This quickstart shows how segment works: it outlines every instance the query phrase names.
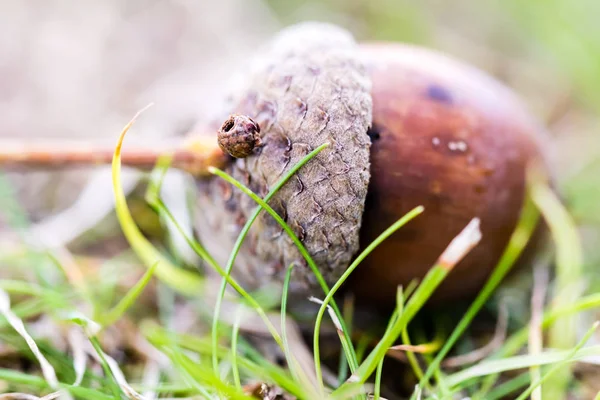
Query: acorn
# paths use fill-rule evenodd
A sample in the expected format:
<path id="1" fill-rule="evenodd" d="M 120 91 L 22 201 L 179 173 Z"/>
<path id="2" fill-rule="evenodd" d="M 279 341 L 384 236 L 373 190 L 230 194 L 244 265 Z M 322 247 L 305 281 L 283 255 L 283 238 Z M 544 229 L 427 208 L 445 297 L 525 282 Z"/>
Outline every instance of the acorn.
<path id="1" fill-rule="evenodd" d="M 477 69 L 437 52 L 414 46 L 390 43 L 369 43 L 360 46 L 372 81 L 373 121 L 370 131 L 372 142 L 370 157 L 371 176 L 361 232 L 361 244 L 364 248 L 392 223 L 417 205 L 424 205 L 425 212 L 386 240 L 369 255 L 351 277 L 350 287 L 360 298 L 389 303 L 394 301 L 398 284 L 405 286 L 414 279 L 421 279 L 448 244 L 474 216 L 481 219 L 482 240 L 452 271 L 433 296 L 439 301 L 470 297 L 481 288 L 502 254 L 517 223 L 525 196 L 526 169 L 533 160 L 545 161 L 544 145 L 549 139 L 545 131 L 527 112 L 526 108 L 507 87 Z M 530 246 L 535 246 L 538 234 Z"/>
<path id="2" fill-rule="evenodd" d="M 497 261 L 515 226 L 524 196 L 527 163 L 542 155 L 543 132 L 507 88 L 475 69 L 441 55 L 415 47 L 384 43 L 358 45 L 350 33 L 336 26 L 322 23 L 303 23 L 282 30 L 244 66 L 242 84 L 233 90 L 215 124 L 200 123 L 180 146 L 153 146 L 154 150 L 124 152 L 122 158 L 125 164 L 144 166 L 167 147 L 175 154 L 173 165 L 197 176 L 196 229 L 200 241 L 221 265 L 225 265 L 237 236 L 257 205 L 237 189 L 217 177 L 207 176 L 207 165 L 219 166 L 263 198 L 284 174 L 313 149 L 326 142 L 330 145 L 301 168 L 269 202 L 302 242 L 330 286 L 337 281 L 361 249 L 412 208 L 422 204 L 426 211 L 382 243 L 354 273 L 348 287 L 366 301 L 393 302 L 397 287 L 423 276 L 450 242 L 474 216 L 481 220 L 483 240 L 452 272 L 438 294 L 442 298 L 455 298 L 475 293 L 479 289 Z M 252 226 L 236 260 L 233 275 L 251 289 L 282 282 L 288 266 L 294 265 L 290 294 L 301 297 L 320 293 L 318 282 L 293 242 L 272 217 L 263 212 Z M 57 165 L 85 162 L 63 146 L 61 150 L 45 160 Z M 108 153 L 88 149 L 87 156 L 97 162 L 106 161 Z M 0 151 L 0 162 L 11 161 L 10 153 Z M 29 159 L 21 154 L 18 161 L 25 165 Z"/>

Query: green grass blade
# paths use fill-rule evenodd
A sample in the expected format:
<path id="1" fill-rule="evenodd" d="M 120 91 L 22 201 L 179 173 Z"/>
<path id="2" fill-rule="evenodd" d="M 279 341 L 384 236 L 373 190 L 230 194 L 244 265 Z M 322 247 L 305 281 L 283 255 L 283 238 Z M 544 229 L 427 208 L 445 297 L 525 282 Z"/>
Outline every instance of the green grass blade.
<path id="1" fill-rule="evenodd" d="M 157 213 L 161 217 L 165 220 L 173 223 L 178 233 L 185 239 L 187 243 L 198 256 L 208 263 L 218 272 L 223 274 L 222 269 L 208 251 L 196 241 L 191 239 L 186 233 L 179 222 L 164 203 L 161 197 L 161 191 L 162 185 L 171 161 L 171 157 L 164 157 L 159 159 L 150 179 L 145 195 L 145 200 Z"/>
<path id="2" fill-rule="evenodd" d="M 377 366 L 376 371 L 375 379 L 374 388 L 373 400 L 379 400 L 380 398 L 381 386 L 381 382 L 382 372 L 383 368 L 384 358 L 382 358 Z"/>
<path id="3" fill-rule="evenodd" d="M 343 318 L 345 322 L 349 337 L 352 337 L 354 306 L 354 298 L 351 294 L 345 298 L 343 308 Z M 348 373 L 349 364 L 347 360 L 346 355 L 344 351 L 340 352 L 338 375 L 338 385 L 341 385 L 347 377 Z M 356 350 L 357 358 L 358 363 L 358 349 Z"/>
<path id="4" fill-rule="evenodd" d="M 38 363 L 42 371 L 43 375 L 51 388 L 58 389 L 58 382 L 55 369 L 42 352 L 41 352 L 37 343 L 28 331 L 22 319 L 17 316 L 11 308 L 10 298 L 7 293 L 0 289 L 0 313 L 12 327 L 25 341 Z"/>
<path id="5" fill-rule="evenodd" d="M 410 351 L 406 351 L 406 356 L 416 378 L 420 380 L 424 374 L 419 364 L 414 352 Z M 410 346 L 411 342 L 407 329 L 405 328 L 401 335 L 403 343 Z"/>
<path id="6" fill-rule="evenodd" d="M 232 373 L 235 386 L 240 392 L 242 389 L 240 375 L 238 364 L 238 342 L 240 326 L 241 313 L 241 309 L 239 307 L 238 309 L 234 324 L 232 328 L 231 349 L 231 355 Z"/>
<path id="7" fill-rule="evenodd" d="M 528 194 L 525 198 L 525 203 L 518 223 L 501 258 L 483 288 L 470 306 L 465 314 L 461 319 L 452 333 L 427 369 L 424 376 L 419 382 L 419 387 L 424 387 L 426 382 L 439 370 L 442 361 L 450 351 L 495 290 L 502 280 L 510 270 L 514 263 L 522 253 L 533 233 L 539 219 L 539 215 L 534 205 L 530 200 Z"/>
<path id="8" fill-rule="evenodd" d="M 199 363 L 195 362 L 183 353 L 178 352 L 178 356 L 176 360 L 180 367 L 184 369 L 188 375 L 202 387 L 205 385 L 214 389 L 225 396 L 226 399 L 245 400 L 253 400 L 253 398 L 236 389 L 220 379 L 218 375 L 213 374 L 211 368 Z M 203 392 L 206 396 L 206 391 Z"/>
<path id="9" fill-rule="evenodd" d="M 295 165 L 278 181 L 265 197 L 264 201 L 256 196 L 255 197 L 265 204 L 269 201 L 290 178 L 304 165 L 323 150 L 329 146 L 329 143 L 325 143 L 312 151 Z M 259 205 L 243 227 L 235 243 L 226 266 L 225 275 L 229 277 L 238 254 L 244 240 L 250 228 L 258 216 L 261 210 L 261 203 Z M 219 315 L 220 313 L 222 300 L 226 289 L 227 281 L 223 280 L 220 287 L 214 312 L 212 329 L 213 339 L 213 346 L 216 346 L 216 334 L 218 330 Z M 254 194 L 238 182 L 224 172 L 213 167 L 209 167 L 209 172 L 216 174 L 229 181 L 230 179 L 236 182 L 230 182 L 239 188 Z M 213 355 L 213 368 L 218 367 L 218 359 Z M 281 340 L 278 336 L 275 340 L 282 346 Z"/>
<path id="10" fill-rule="evenodd" d="M 375 370 L 379 362 L 386 354 L 391 345 L 395 342 L 407 325 L 422 307 L 434 291 L 448 274 L 448 269 L 439 265 L 435 265 L 426 276 L 406 305 L 404 311 L 390 329 L 386 332 L 377 345 L 348 381 L 333 393 L 333 398 L 341 400 L 346 398 L 348 394 L 354 391 L 356 387 L 362 385 Z"/>
<path id="11" fill-rule="evenodd" d="M 107 313 L 105 318 L 101 322 L 103 326 L 109 326 L 119 320 L 122 316 L 135 302 L 149 282 L 159 264 L 158 260 L 154 265 L 147 270 L 142 277 L 126 294 L 116 306 Z"/>
<path id="12" fill-rule="evenodd" d="M 106 377 L 109 378 L 109 386 L 115 398 L 120 399 L 122 390 L 116 380 L 105 357 L 105 355 L 96 337 L 89 337 L 90 342 L 97 353 L 100 360 L 100 363 Z"/>
<path id="13" fill-rule="evenodd" d="M 543 329 L 547 328 L 556 322 L 559 318 L 592 309 L 600 307 L 600 293 L 596 293 L 581 298 L 572 304 L 564 305 L 560 308 L 553 308 L 545 312 L 542 318 L 542 327 Z M 505 343 L 502 349 L 495 354 L 495 357 L 504 357 L 515 353 L 526 343 L 529 329 L 529 327 L 527 326 L 511 336 Z"/>
<path id="14" fill-rule="evenodd" d="M 27 373 L 17 371 L 13 369 L 6 369 L 0 368 L 0 381 L 25 385 L 41 389 L 45 389 L 49 388 L 48 384 L 43 378 Z M 79 398 L 93 400 L 114 400 L 115 397 L 107 395 L 97 390 L 64 384 L 60 384 L 60 386 Z"/>
<path id="15" fill-rule="evenodd" d="M 288 367 L 292 376 L 296 379 L 298 379 L 297 365 L 291 354 L 288 341 L 287 340 L 286 324 L 288 292 L 293 268 L 293 264 L 288 267 L 285 277 L 282 294 L 281 307 L 281 335 L 283 344 L 284 352 Z"/>
<path id="16" fill-rule="evenodd" d="M 199 395 L 203 398 L 207 400 L 213 400 L 216 396 L 212 395 L 201 380 L 196 378 L 189 370 L 191 366 L 187 362 L 180 350 L 176 348 L 172 347 L 167 350 L 162 350 L 171 360 L 174 366 L 180 371 L 183 376 L 185 382 L 192 388 L 196 390 Z"/>
<path id="17" fill-rule="evenodd" d="M 238 345 L 240 352 L 237 358 L 240 369 L 253 378 L 260 379 L 268 383 L 274 383 L 289 393 L 302 399 L 310 397 L 301 385 L 290 376 L 289 372 L 265 359 L 264 356 L 253 347 L 240 338 Z M 162 327 L 151 323 L 144 327 L 143 332 L 146 338 L 157 348 L 170 347 L 175 345 L 198 354 L 203 357 L 210 357 L 213 351 L 210 337 L 205 338 L 189 335 L 172 333 L 166 330 Z M 221 345 L 217 349 L 220 358 L 230 361 L 231 353 L 231 349 Z M 212 374 L 212 367 L 209 372 Z"/>
<path id="18" fill-rule="evenodd" d="M 122 187 L 121 174 L 121 153 L 124 137 L 133 124 L 139 113 L 123 128 L 114 151 L 112 166 L 112 177 L 116 214 L 122 230 L 130 245 L 137 255 L 148 268 L 159 262 L 156 272 L 157 277 L 176 291 L 190 296 L 194 296 L 201 292 L 203 288 L 203 279 L 195 273 L 184 270 L 179 268 L 173 264 L 154 247 L 143 235 L 135 223 L 127 204 L 126 198 Z"/>
<path id="19" fill-rule="evenodd" d="M 532 383 L 529 388 L 520 395 L 517 400 L 524 400 L 531 395 L 532 392 L 544 382 L 561 370 L 567 364 L 572 361 L 577 351 L 581 349 L 590 338 L 596 330 L 598 326 L 598 322 L 596 322 L 588 331 L 584 336 L 580 342 L 569 352 L 565 359 L 557 363 L 539 379 Z M 562 397 L 566 394 L 566 390 L 561 391 L 563 392 L 555 393 Z"/>
<path id="20" fill-rule="evenodd" d="M 287 306 L 289 287 L 291 280 L 291 276 L 294 264 L 291 264 L 288 268 L 285 276 L 282 294 L 281 307 L 280 313 L 281 317 L 281 333 L 285 358 L 290 372 L 293 378 L 298 382 L 302 384 L 305 389 L 312 391 L 314 384 L 310 382 L 309 378 L 299 365 L 296 359 L 290 349 L 287 337 L 287 323 L 286 319 L 287 313 Z M 312 393 L 311 396 L 316 396 L 316 393 Z"/>
<path id="21" fill-rule="evenodd" d="M 333 399 L 344 399 L 348 393 L 353 391 L 355 387 L 363 384 L 375 370 L 380 360 L 384 357 L 391 346 L 398 338 L 409 323 L 424 305 L 455 265 L 478 244 L 481 239 L 481 233 L 479 227 L 479 220 L 474 218 L 451 242 L 438 259 L 436 263 L 429 271 L 408 301 L 401 314 L 381 339 L 375 348 L 348 381 L 333 393 Z"/>
<path id="22" fill-rule="evenodd" d="M 267 195 L 264 200 L 259 197 L 238 181 L 223 171 L 213 167 L 209 167 L 209 171 L 227 181 L 241 190 L 255 201 L 259 206 L 256 211 L 247 222 L 243 229 L 236 243 L 236 248 L 238 248 L 250 227 L 250 225 L 258 215 L 262 208 L 270 214 L 280 225 L 286 232 L 297 247 L 301 254 L 307 262 L 324 292 L 328 294 L 329 288 L 318 268 L 308 253 L 305 247 L 291 229 L 273 209 L 265 202 L 273 196 Z M 334 300 L 331 304 L 336 315 L 342 324 L 344 324 L 340 311 Z M 356 355 L 351 345 L 350 352 L 347 356 L 350 361 L 356 364 Z M 312 152 L 301 161 L 308 160 L 316 152 L 324 148 L 328 145 L 327 143 L 320 146 Z M 237 257 L 237 252 L 232 252 L 232 258 Z M 351 344 L 350 338 L 346 337 L 347 342 Z M 291 176 L 293 169 L 287 174 Z M 231 267 L 228 262 L 227 270 Z M 346 328 L 343 333 L 347 335 Z M 278 189 L 279 184 L 273 189 Z"/>
<path id="23" fill-rule="evenodd" d="M 526 386 L 530 381 L 530 377 L 529 372 L 525 372 L 497 386 L 486 395 L 486 400 L 497 400 L 506 398 L 512 393 Z"/>
<path id="24" fill-rule="evenodd" d="M 596 345 L 582 348 L 576 351 L 571 358 L 572 350 L 553 351 L 549 351 L 538 354 L 534 356 L 526 355 L 510 357 L 498 360 L 484 361 L 478 364 L 451 375 L 447 376 L 447 382 L 451 387 L 458 386 L 474 378 L 510 371 L 528 368 L 534 365 L 545 365 L 559 363 L 569 358 L 569 361 L 575 361 L 590 356 L 596 356 L 600 355 L 600 345 Z"/>
<path id="25" fill-rule="evenodd" d="M 531 184 L 531 196 L 533 201 L 539 209 L 549 228 L 556 247 L 556 276 L 554 284 L 554 295 L 551 303 L 553 308 L 558 308 L 572 304 L 577 301 L 582 292 L 584 279 L 582 278 L 583 268 L 583 253 L 577 228 L 573 220 L 556 195 L 543 179 L 538 178 Z M 576 328 L 578 324 L 578 315 L 574 314 L 568 317 L 564 317 L 550 328 L 548 339 L 548 347 L 567 349 L 574 346 L 576 342 Z M 544 388 L 544 398 L 560 400 L 571 378 L 571 371 L 567 368 L 562 371 L 554 373 L 554 378 Z"/>
<path id="26" fill-rule="evenodd" d="M 387 335 L 403 312 L 404 310 L 404 304 L 405 292 L 402 286 L 399 286 L 397 292 L 397 299 L 396 306 L 389 320 L 385 331 L 383 336 Z M 357 348 L 357 352 L 358 360 L 363 361 L 363 357 L 372 339 L 372 338 L 366 335 L 358 342 Z M 359 394 L 364 398 L 365 396 L 365 392 L 364 388 L 360 387 L 354 387 L 348 392 L 347 397 L 350 398 L 351 396 L 351 392 L 355 392 Z"/>
<path id="27" fill-rule="evenodd" d="M 0 289 L 4 290 L 9 293 L 19 294 L 40 297 L 50 296 L 51 297 L 59 297 L 58 294 L 53 291 L 47 289 L 35 283 L 30 282 L 13 280 L 4 279 L 0 281 Z"/>
<path id="28" fill-rule="evenodd" d="M 104 353 L 95 335 L 100 329 L 100 325 L 94 321 L 91 320 L 84 315 L 75 312 L 67 317 L 68 320 L 80 326 L 84 331 L 88 339 L 99 357 L 101 366 L 108 381 L 108 385 L 115 399 L 121 399 L 121 389 L 112 372 L 104 355 Z"/>
<path id="29" fill-rule="evenodd" d="M 422 213 L 425 209 L 421 206 L 418 206 L 406 214 L 387 229 L 364 250 L 352 263 L 342 275 L 327 294 L 319 310 L 315 320 L 315 325 L 313 339 L 314 361 L 317 374 L 317 378 L 320 382 L 322 378 L 320 370 L 320 360 L 319 339 L 321 323 L 327 306 L 337 291 L 350 275 L 367 256 L 382 242 L 407 223 Z M 357 369 L 357 365 L 350 364 L 351 371 L 354 375 Z"/>
<path id="30" fill-rule="evenodd" d="M 545 329 L 552 325 L 558 318 L 600 307 L 600 294 L 596 293 L 581 298 L 575 303 L 570 305 L 566 305 L 559 309 L 554 309 L 548 310 L 543 314 L 541 328 Z M 488 360 L 495 360 L 515 354 L 518 350 L 524 346 L 528 339 L 529 326 L 525 326 L 511 336 L 497 352 L 488 358 Z M 471 397 L 474 399 L 487 399 L 487 394 L 496 382 L 498 375 L 494 374 L 486 378 L 483 382 L 480 389 L 476 394 Z"/>
<path id="31" fill-rule="evenodd" d="M 253 296 L 249 294 L 246 290 L 242 288 L 240 284 L 225 272 L 212 256 L 196 241 L 189 237 L 176 219 L 166 206 L 159 196 L 160 188 L 160 181 L 167 169 L 163 169 L 163 174 L 159 176 L 158 181 L 152 181 L 149 186 L 146 196 L 147 201 L 156 211 L 167 219 L 171 221 L 178 232 L 185 240 L 195 253 L 205 261 L 222 277 L 227 281 L 257 313 L 263 321 L 276 341 L 280 341 L 279 334 L 267 316 L 266 313 Z M 159 165 L 159 168 L 165 168 L 165 165 Z"/>

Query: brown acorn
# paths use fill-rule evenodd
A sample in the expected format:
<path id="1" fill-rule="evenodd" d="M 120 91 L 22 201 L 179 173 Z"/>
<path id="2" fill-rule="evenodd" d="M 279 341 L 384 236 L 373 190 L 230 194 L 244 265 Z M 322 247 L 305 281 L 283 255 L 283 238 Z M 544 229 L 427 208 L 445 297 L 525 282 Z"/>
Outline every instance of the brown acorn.
<path id="1" fill-rule="evenodd" d="M 360 46 L 372 80 L 373 122 L 371 129 L 371 176 L 361 231 L 361 246 L 366 246 L 397 219 L 416 206 L 423 205 L 426 211 L 390 237 L 368 256 L 351 277 L 350 287 L 359 298 L 388 303 L 393 302 L 398 285 L 407 285 L 411 280 L 422 278 L 448 244 L 473 217 L 481 219 L 482 241 L 452 271 L 435 294 L 437 301 L 472 296 L 481 288 L 499 259 L 516 225 L 525 195 L 526 168 L 531 161 L 544 157 L 544 145 L 549 139 L 542 128 L 531 118 L 526 109 L 508 88 L 475 68 L 436 52 L 413 46 L 387 43 L 371 43 Z"/>
<path id="2" fill-rule="evenodd" d="M 196 228 L 199 239 L 220 264 L 225 265 L 238 235 L 257 205 L 243 193 L 218 178 L 207 176 L 207 165 L 218 165 L 263 198 L 272 186 L 304 156 L 326 141 L 331 145 L 302 167 L 269 202 L 302 242 L 330 286 L 337 281 L 359 251 L 408 211 L 422 204 L 426 211 L 381 244 L 355 271 L 347 287 L 365 301 L 393 304 L 397 287 L 424 276 L 449 243 L 475 216 L 481 220 L 482 242 L 456 266 L 436 294 L 438 300 L 470 296 L 480 288 L 498 260 L 516 224 L 524 197 L 526 165 L 543 154 L 544 133 L 509 89 L 478 70 L 435 52 L 411 46 L 381 43 L 358 45 L 347 31 L 329 24 L 305 23 L 282 30 L 245 69 L 243 83 L 231 96 L 218 122 L 226 121 L 218 135 L 202 122 L 184 143 L 152 146 L 150 151 L 123 153 L 123 162 L 147 167 L 166 147 L 175 153 L 174 165 L 197 176 Z M 234 275 L 250 289 L 282 282 L 287 267 L 295 264 L 290 291 L 300 297 L 322 293 L 314 276 L 294 244 L 274 219 L 263 212 L 252 226 L 236 260 Z M 87 147 L 84 156 L 65 147 L 49 159 L 56 165 L 110 161 L 110 151 L 99 152 Z M 43 147 L 36 157 L 20 157 L 23 147 L 0 151 L 0 162 L 26 163 L 49 160 Z"/>

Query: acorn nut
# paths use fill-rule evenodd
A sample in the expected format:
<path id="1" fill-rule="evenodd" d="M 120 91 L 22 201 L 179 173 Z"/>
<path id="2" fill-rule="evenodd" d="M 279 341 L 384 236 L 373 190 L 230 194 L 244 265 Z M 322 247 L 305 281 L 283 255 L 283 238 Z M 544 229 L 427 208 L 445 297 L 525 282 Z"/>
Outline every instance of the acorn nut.
<path id="1" fill-rule="evenodd" d="M 256 208 L 254 201 L 227 183 L 209 174 L 208 166 L 219 166 L 263 198 L 278 180 L 312 150 L 327 142 L 329 146 L 303 166 L 268 202 L 296 234 L 330 286 L 345 272 L 357 253 L 408 211 L 421 204 L 426 211 L 379 245 L 354 272 L 346 288 L 358 294 L 359 300 L 393 304 L 397 287 L 423 277 L 448 244 L 474 216 L 480 219 L 484 239 L 452 271 L 435 295 L 439 301 L 469 296 L 480 289 L 503 251 L 517 223 L 525 193 L 526 169 L 531 160 L 544 159 L 547 137 L 510 90 L 481 71 L 440 54 L 419 47 L 387 43 L 357 44 L 348 31 L 326 23 L 303 23 L 283 29 L 244 66 L 240 86 L 234 89 L 216 120 L 223 121 L 216 137 L 207 123 L 199 124 L 183 142 L 152 145 L 145 149 L 123 150 L 123 164 L 151 167 L 159 154 L 167 150 L 173 153 L 173 166 L 195 174 L 197 190 L 195 225 L 199 240 L 220 264 L 225 265 L 241 229 Z M 321 293 L 317 280 L 291 239 L 271 216 L 263 211 L 250 229 L 238 255 L 233 275 L 250 289 L 282 283 L 287 267 L 294 264 L 290 293 L 300 297 Z M 89 146 L 55 146 L 55 153 L 46 148 L 0 143 L 0 164 L 40 164 L 63 165 L 110 162 L 113 150 L 98 151 Z"/>

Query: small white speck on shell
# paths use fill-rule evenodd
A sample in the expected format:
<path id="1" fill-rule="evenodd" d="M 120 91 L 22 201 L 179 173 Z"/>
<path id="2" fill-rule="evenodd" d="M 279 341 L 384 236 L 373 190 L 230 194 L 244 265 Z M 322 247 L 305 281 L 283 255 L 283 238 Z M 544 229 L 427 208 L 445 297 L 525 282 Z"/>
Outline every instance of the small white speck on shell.
<path id="1" fill-rule="evenodd" d="M 461 141 L 451 141 L 448 143 L 448 147 L 450 151 L 462 152 L 463 153 L 467 151 L 468 149 L 468 145 L 465 141 L 459 140 Z"/>

